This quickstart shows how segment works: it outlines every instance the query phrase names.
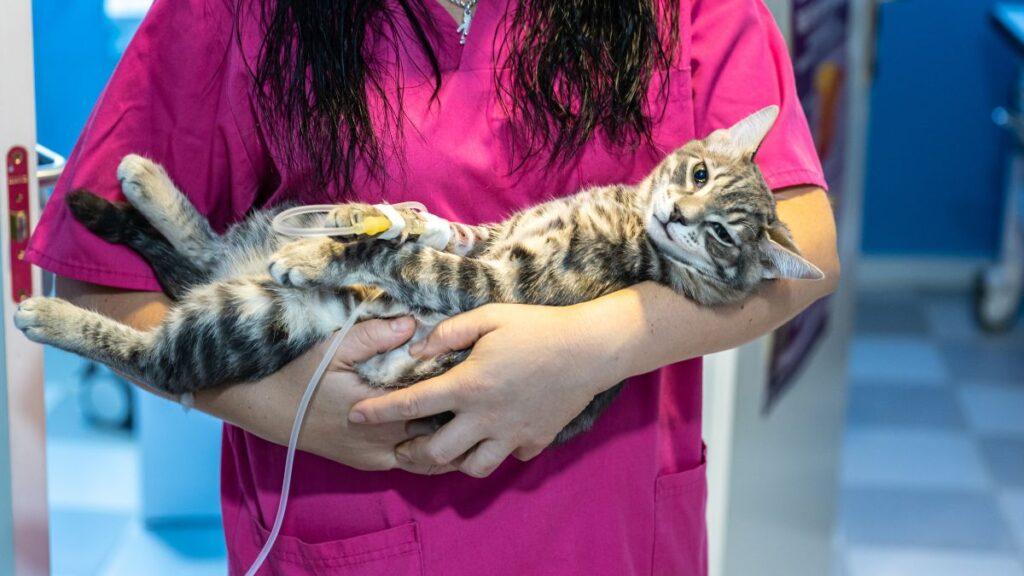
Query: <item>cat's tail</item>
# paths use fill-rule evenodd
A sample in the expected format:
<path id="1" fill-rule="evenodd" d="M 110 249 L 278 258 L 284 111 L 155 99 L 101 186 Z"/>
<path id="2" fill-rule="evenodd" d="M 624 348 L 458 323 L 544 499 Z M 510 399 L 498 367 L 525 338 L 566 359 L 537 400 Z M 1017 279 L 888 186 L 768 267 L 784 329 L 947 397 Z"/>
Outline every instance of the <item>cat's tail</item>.
<path id="1" fill-rule="evenodd" d="M 76 190 L 69 193 L 65 200 L 74 218 L 94 234 L 110 243 L 126 245 L 145 258 L 152 268 L 165 293 L 174 300 L 179 299 L 194 286 L 208 282 L 211 274 L 176 250 L 171 244 L 145 217 L 140 211 L 130 204 L 112 202 L 86 190 Z"/>

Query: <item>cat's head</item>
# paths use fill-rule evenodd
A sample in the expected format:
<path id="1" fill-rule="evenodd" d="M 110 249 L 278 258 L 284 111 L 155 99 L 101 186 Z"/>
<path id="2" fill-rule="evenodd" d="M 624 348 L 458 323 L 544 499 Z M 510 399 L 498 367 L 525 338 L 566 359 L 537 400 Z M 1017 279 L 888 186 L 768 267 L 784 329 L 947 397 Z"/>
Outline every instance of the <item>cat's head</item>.
<path id="1" fill-rule="evenodd" d="M 662 162 L 648 179 L 650 194 L 646 226 L 648 235 L 654 244 L 674 265 L 686 286 L 699 292 L 690 295 L 705 303 L 720 303 L 734 301 L 748 294 L 761 280 L 779 278 L 822 279 L 823 272 L 799 254 L 788 229 L 776 216 L 775 200 L 754 160 L 757 151 L 778 116 L 778 106 L 770 106 L 740 121 L 730 128 L 718 130 L 703 139 L 689 142 Z"/>

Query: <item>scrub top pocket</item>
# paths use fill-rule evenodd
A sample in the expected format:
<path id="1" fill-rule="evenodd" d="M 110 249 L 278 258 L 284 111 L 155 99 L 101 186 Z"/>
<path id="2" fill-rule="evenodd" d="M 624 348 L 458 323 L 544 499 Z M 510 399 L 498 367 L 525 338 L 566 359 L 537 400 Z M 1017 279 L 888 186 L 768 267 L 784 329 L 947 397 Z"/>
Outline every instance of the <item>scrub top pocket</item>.
<path id="1" fill-rule="evenodd" d="M 342 576 L 423 576 L 419 529 L 419 525 L 414 521 L 378 531 L 337 540 L 314 543 L 307 542 L 292 536 L 280 535 L 264 565 L 259 572 L 259 576 L 304 576 L 319 575 Z M 245 544 L 246 554 L 232 554 L 232 561 L 243 557 L 247 563 L 255 559 L 269 535 L 269 530 L 253 520 L 250 524 L 250 536 Z M 232 562 L 229 573 L 241 576 L 249 567 Z"/>
<path id="2" fill-rule="evenodd" d="M 707 549 L 705 521 L 707 493 L 706 462 L 694 468 L 662 476 L 657 479 L 655 494 L 655 539 L 653 565 L 653 575 L 658 576 L 702 576 L 707 574 Z"/>

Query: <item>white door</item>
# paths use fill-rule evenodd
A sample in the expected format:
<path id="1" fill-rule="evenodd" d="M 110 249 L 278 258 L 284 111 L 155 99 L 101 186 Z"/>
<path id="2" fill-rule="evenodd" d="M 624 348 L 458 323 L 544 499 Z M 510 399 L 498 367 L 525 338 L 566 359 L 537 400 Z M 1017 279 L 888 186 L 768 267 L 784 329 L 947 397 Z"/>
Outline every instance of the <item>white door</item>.
<path id="1" fill-rule="evenodd" d="M 43 364 L 43 347 L 30 342 L 13 326 L 12 315 L 18 301 L 40 291 L 40 273 L 23 260 L 28 236 L 39 216 L 34 98 L 31 16 L 31 0 L 5 0 L 0 21 L 0 213 L 2 292 L 0 296 L 0 473 L 0 575 L 44 575 L 49 573 L 49 543 L 46 488 Z"/>

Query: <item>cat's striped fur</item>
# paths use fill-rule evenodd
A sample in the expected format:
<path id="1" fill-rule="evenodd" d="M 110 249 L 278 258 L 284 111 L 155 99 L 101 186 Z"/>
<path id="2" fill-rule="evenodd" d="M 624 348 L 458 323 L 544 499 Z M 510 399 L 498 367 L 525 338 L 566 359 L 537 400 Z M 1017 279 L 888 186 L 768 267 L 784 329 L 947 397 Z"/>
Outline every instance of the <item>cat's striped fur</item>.
<path id="1" fill-rule="evenodd" d="M 59 299 L 34 297 L 21 304 L 15 322 L 30 338 L 87 356 L 174 394 L 235 382 L 253 381 L 272 374 L 339 328 L 360 302 L 372 298 L 366 317 L 390 317 L 412 313 L 420 323 L 414 341 L 422 338 L 443 318 L 493 302 L 571 306 L 644 281 L 657 281 L 705 305 L 735 302 L 747 296 L 765 277 L 813 278 L 821 273 L 797 255 L 784 225 L 776 218 L 773 198 L 752 158 L 778 112 L 770 108 L 675 151 L 639 184 L 595 188 L 529 208 L 476 232 L 487 239 L 463 256 L 410 242 L 324 238 L 293 240 L 276 234 L 269 225 L 275 211 L 257 212 L 221 236 L 214 233 L 157 164 L 136 156 L 126 157 L 118 171 L 129 204 L 114 204 L 83 191 L 67 198 L 74 216 L 108 241 L 127 244 L 147 258 L 169 295 L 177 301 L 164 322 L 152 332 L 139 331 Z M 410 357 L 407 345 L 357 366 L 360 374 L 373 386 L 400 387 L 445 371 L 469 354 L 463 351 L 425 362 Z M 599 396 L 559 436 L 560 442 L 588 428 L 617 392 L 618 386 Z M 331 217 L 344 219 L 354 205 L 346 205 Z"/>

